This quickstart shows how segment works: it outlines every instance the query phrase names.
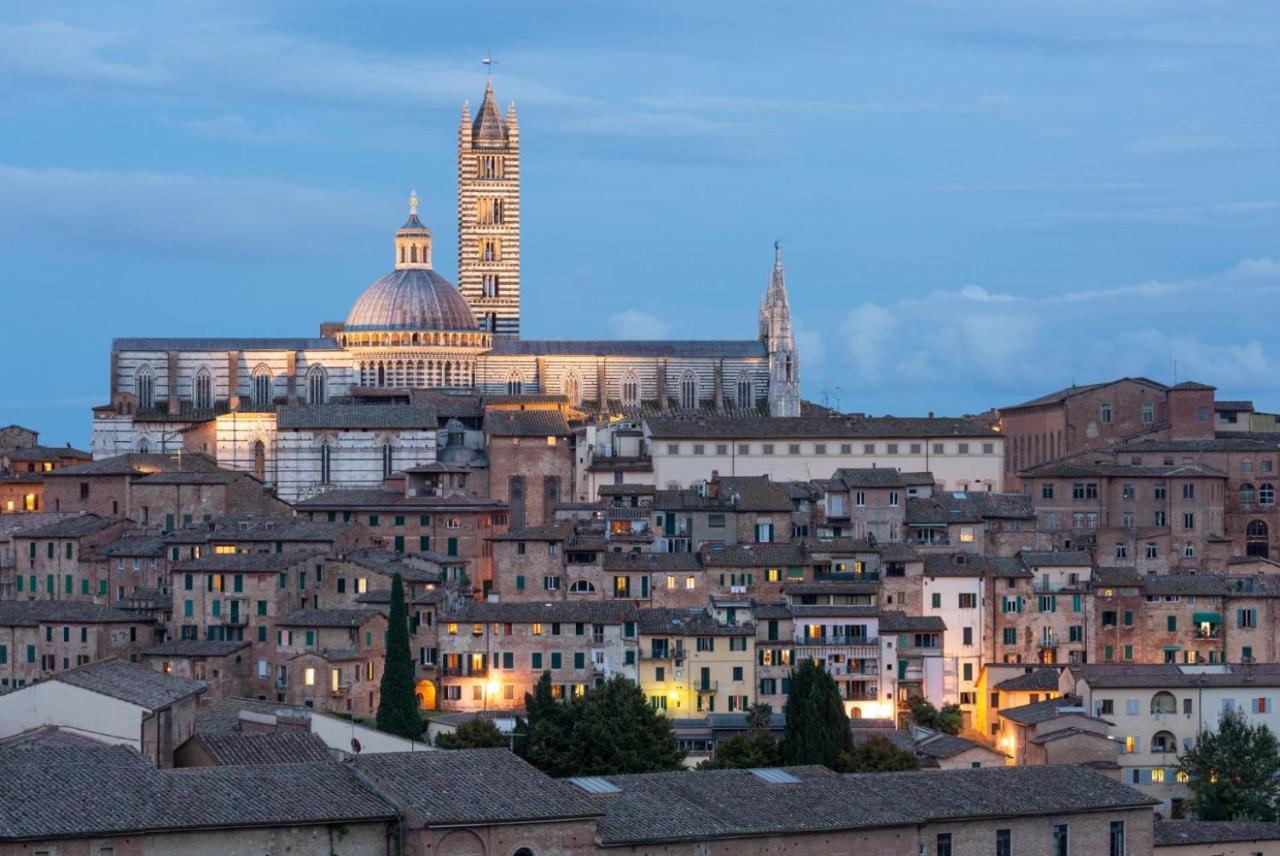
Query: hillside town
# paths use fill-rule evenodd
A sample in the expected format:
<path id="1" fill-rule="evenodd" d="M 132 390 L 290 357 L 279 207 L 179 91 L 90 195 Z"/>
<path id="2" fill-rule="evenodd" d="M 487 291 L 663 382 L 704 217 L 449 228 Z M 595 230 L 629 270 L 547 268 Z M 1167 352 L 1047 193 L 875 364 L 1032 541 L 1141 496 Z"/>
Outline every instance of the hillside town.
<path id="1" fill-rule="evenodd" d="M 110 349 L 110 385 L 93 411 L 91 449 L 42 445 L 36 428 L 0 427 L 0 854 L 270 853 L 423 854 L 667 853 L 1087 854 L 1184 856 L 1280 852 L 1280 822 L 1216 819 L 1199 800 L 1189 758 L 1222 721 L 1280 732 L 1280 417 L 1248 401 L 1219 399 L 1211 377 L 1167 383 L 1144 377 L 1096 378 L 1021 402 L 974 402 L 974 413 L 904 417 L 840 411 L 805 399 L 781 245 L 760 271 L 759 329 L 740 340 L 528 340 L 520 337 L 520 129 L 514 105 L 500 107 L 490 79 L 476 111 L 464 105 L 459 130 L 459 287 L 437 274 L 416 193 L 393 240 L 393 270 L 359 295 L 345 319 L 301 338 L 117 338 Z M 601 722 L 563 726 L 553 755 L 546 723 L 589 714 L 591 699 L 640 699 L 635 719 L 622 702 L 604 709 L 664 747 L 617 765 L 581 748 Z M 409 731 L 386 728 L 389 685 L 410 692 Z M 796 746 L 834 722 L 838 753 L 803 755 Z M 802 720 L 824 691 L 835 706 Z M 738 765 L 729 756 L 749 744 L 761 753 Z"/>

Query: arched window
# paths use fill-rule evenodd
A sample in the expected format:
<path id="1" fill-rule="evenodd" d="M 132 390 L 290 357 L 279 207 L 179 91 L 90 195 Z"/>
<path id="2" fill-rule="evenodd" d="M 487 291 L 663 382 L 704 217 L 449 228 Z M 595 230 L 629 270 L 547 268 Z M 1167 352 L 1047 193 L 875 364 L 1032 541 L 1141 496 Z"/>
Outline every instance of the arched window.
<path id="1" fill-rule="evenodd" d="M 207 368 L 203 368 L 198 371 L 193 383 L 193 405 L 196 410 L 207 410 L 213 408 L 212 376 Z"/>
<path id="2" fill-rule="evenodd" d="M 572 371 L 565 376 L 563 383 L 563 392 L 569 404 L 576 406 L 581 403 L 581 385 L 580 380 L 576 372 Z"/>
<path id="3" fill-rule="evenodd" d="M 1262 483 L 1259 487 L 1258 494 L 1259 504 L 1263 506 L 1271 506 L 1275 504 L 1275 489 L 1272 483 Z"/>
<path id="4" fill-rule="evenodd" d="M 1267 558 L 1269 554 L 1269 528 L 1265 521 L 1259 520 L 1253 520 L 1246 527 L 1246 556 Z"/>
<path id="5" fill-rule="evenodd" d="M 1248 507 L 1253 505 L 1256 497 L 1254 485 L 1250 483 L 1242 483 L 1238 490 L 1238 495 L 1239 505 L 1243 507 Z"/>
<path id="6" fill-rule="evenodd" d="M 260 481 L 265 481 L 265 445 L 260 439 L 253 444 L 253 457 L 254 475 Z"/>
<path id="7" fill-rule="evenodd" d="M 691 410 L 697 407 L 698 401 L 698 386 L 696 377 L 692 371 L 686 371 L 683 376 L 680 389 L 680 399 L 681 407 L 685 409 Z"/>
<path id="8" fill-rule="evenodd" d="M 331 469 L 331 450 L 328 442 L 324 441 L 321 445 L 320 450 L 320 483 L 326 485 L 330 483 Z"/>
<path id="9" fill-rule="evenodd" d="M 149 441 L 145 436 L 138 441 L 138 449 L 139 453 L 146 454 L 150 452 L 150 445 Z"/>
<path id="10" fill-rule="evenodd" d="M 1175 753 L 1177 750 L 1177 740 L 1174 734 L 1169 731 L 1158 731 L 1153 736 L 1151 742 L 1151 752 L 1157 754 Z M 1167 695 L 1165 692 L 1158 695 Z M 1153 713 L 1157 712 L 1153 708 Z"/>
<path id="11" fill-rule="evenodd" d="M 596 592 L 596 589 L 590 581 L 581 579 L 573 582 L 568 591 L 573 594 L 592 594 Z"/>
<path id="12" fill-rule="evenodd" d="M 750 376 L 744 373 L 739 376 L 737 383 L 737 406 L 741 409 L 746 409 L 753 408 L 755 404 L 752 388 L 752 384 Z"/>
<path id="13" fill-rule="evenodd" d="M 640 401 L 640 386 L 639 379 L 635 372 L 629 371 L 624 374 L 621 385 L 621 401 L 624 407 L 635 407 L 639 405 Z"/>
<path id="14" fill-rule="evenodd" d="M 523 382 L 523 378 L 520 372 L 516 371 L 512 371 L 508 376 L 507 381 L 507 393 L 513 395 L 522 394 Z"/>
<path id="15" fill-rule="evenodd" d="M 453 378 L 452 363 L 447 362 L 444 364 L 443 381 L 443 385 L 448 387 L 453 385 Z"/>
<path id="16" fill-rule="evenodd" d="M 1187 542 L 1184 546 L 1183 553 L 1184 557 L 1189 558 L 1195 558 L 1195 548 L 1193 542 Z"/>
<path id="17" fill-rule="evenodd" d="M 148 410 L 154 408 L 154 376 L 150 367 L 145 365 L 138 369 L 135 380 L 135 389 L 137 401 L 137 409 L 142 410 Z"/>
<path id="18" fill-rule="evenodd" d="M 1150 705 L 1150 712 L 1153 714 L 1172 714 L 1177 712 L 1177 701 L 1174 695 L 1167 691 L 1162 690 L 1153 695 Z"/>
<path id="19" fill-rule="evenodd" d="M 253 400 L 256 405 L 269 405 L 272 400 L 272 380 L 269 370 L 264 366 L 259 366 L 253 373 L 252 380 Z"/>
<path id="20" fill-rule="evenodd" d="M 793 380 L 793 362 L 791 354 L 787 354 L 784 363 L 784 370 L 785 380 L 789 382 Z"/>
<path id="21" fill-rule="evenodd" d="M 386 385 L 386 377 L 385 366 L 380 362 L 377 366 L 377 387 L 383 387 Z"/>
<path id="22" fill-rule="evenodd" d="M 312 404 L 324 404 L 327 399 L 327 379 L 325 370 L 320 364 L 310 368 L 307 376 L 308 402 Z"/>
<path id="23" fill-rule="evenodd" d="M 390 477 L 393 471 L 394 466 L 393 459 L 393 446 L 388 443 L 383 445 L 383 474 L 384 478 Z"/>

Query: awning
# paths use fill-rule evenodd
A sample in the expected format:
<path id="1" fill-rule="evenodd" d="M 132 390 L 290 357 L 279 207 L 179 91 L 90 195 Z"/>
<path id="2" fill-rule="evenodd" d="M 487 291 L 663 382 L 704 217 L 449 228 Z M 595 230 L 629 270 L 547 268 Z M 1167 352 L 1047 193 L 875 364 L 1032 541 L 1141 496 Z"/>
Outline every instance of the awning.
<path id="1" fill-rule="evenodd" d="M 1164 646 L 1163 650 L 1167 652 L 1176 652 L 1180 650 L 1180 646 L 1172 645 Z"/>
<path id="2" fill-rule="evenodd" d="M 1197 624 L 1203 623 L 1218 624 L 1222 623 L 1221 614 L 1216 612 L 1197 612 L 1193 614 L 1193 622 Z"/>

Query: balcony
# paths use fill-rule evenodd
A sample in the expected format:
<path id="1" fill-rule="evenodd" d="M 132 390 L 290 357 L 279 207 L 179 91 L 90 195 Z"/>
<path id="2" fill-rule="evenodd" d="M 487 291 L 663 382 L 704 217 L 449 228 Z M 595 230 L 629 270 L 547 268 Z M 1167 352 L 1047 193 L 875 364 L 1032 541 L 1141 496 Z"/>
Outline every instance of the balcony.
<path id="1" fill-rule="evenodd" d="M 696 682 L 694 688 L 697 693 L 702 694 L 716 693 L 718 686 L 718 681 L 714 680 L 700 681 L 702 680 Z"/>
<path id="2" fill-rule="evenodd" d="M 813 639 L 803 640 L 794 648 L 797 661 L 805 659 L 817 659 L 828 660 L 834 656 L 841 656 L 845 661 L 854 660 L 878 660 L 880 656 L 880 648 L 878 639 L 868 639 L 848 640 L 844 637 L 828 637 L 824 639 Z"/>
<path id="3" fill-rule="evenodd" d="M 650 649 L 642 649 L 639 657 L 643 660 L 665 661 L 676 660 L 683 660 L 686 656 L 686 651 L 682 648 L 676 648 L 672 649 L 661 649 L 657 651 Z"/>
<path id="4" fill-rule="evenodd" d="M 1060 644 L 1060 639 L 1054 634 L 1050 634 L 1048 635 L 1042 635 L 1039 639 L 1039 647 L 1042 649 L 1056 649 Z"/>
<path id="5" fill-rule="evenodd" d="M 483 677 L 487 675 L 488 671 L 487 666 L 476 666 L 472 664 L 463 664 L 459 666 L 446 666 L 441 668 L 441 675 L 447 677 Z"/>
<path id="6" fill-rule="evenodd" d="M 336 687 L 331 686 L 330 691 L 330 695 L 334 697 L 341 698 L 349 696 L 351 689 L 350 685 L 340 685 Z"/>

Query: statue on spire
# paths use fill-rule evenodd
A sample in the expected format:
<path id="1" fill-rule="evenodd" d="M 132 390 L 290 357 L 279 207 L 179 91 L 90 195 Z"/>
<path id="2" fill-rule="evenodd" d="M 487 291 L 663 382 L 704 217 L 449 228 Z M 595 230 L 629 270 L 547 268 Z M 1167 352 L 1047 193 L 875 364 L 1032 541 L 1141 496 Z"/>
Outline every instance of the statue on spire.
<path id="1" fill-rule="evenodd" d="M 409 199 L 410 215 L 415 217 L 418 213 L 418 197 L 415 189 L 413 189 Z"/>

